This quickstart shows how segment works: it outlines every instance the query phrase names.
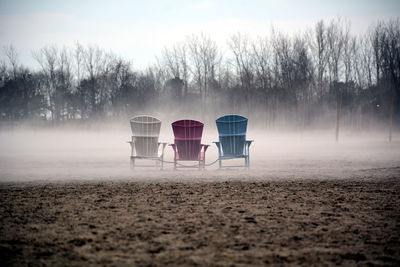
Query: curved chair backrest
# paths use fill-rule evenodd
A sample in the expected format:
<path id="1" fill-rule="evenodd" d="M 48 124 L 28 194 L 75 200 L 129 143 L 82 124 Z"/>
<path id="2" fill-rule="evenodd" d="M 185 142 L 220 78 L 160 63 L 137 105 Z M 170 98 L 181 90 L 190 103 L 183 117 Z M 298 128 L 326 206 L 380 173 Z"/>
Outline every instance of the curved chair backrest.
<path id="1" fill-rule="evenodd" d="M 143 115 L 142 116 L 138 116 L 131 119 L 130 121 L 132 133 L 133 136 L 138 137 L 158 137 L 160 133 L 161 124 L 160 120 L 154 117 Z"/>
<path id="2" fill-rule="evenodd" d="M 242 116 L 238 115 L 226 115 L 217 119 L 216 122 L 218 130 L 220 136 L 224 136 L 224 135 L 228 136 L 241 135 L 246 135 L 248 119 Z"/>
<path id="3" fill-rule="evenodd" d="M 216 120 L 217 127 L 219 134 L 219 140 L 221 144 L 224 156 L 239 156 L 244 154 L 244 150 L 246 138 L 247 125 L 248 119 L 242 116 L 238 115 L 226 115 L 221 117 Z"/>
<path id="4" fill-rule="evenodd" d="M 199 153 L 201 149 L 201 140 L 204 124 L 198 121 L 192 120 L 179 120 L 172 123 L 172 126 L 174 134 L 174 139 L 175 143 L 180 159 L 187 160 L 198 160 L 199 156 Z"/>
<path id="5" fill-rule="evenodd" d="M 161 123 L 159 119 L 149 116 L 138 116 L 131 119 L 130 121 L 133 138 L 135 145 L 136 153 L 138 156 L 149 157 L 157 157 L 158 151 L 158 139 L 160 131 Z"/>

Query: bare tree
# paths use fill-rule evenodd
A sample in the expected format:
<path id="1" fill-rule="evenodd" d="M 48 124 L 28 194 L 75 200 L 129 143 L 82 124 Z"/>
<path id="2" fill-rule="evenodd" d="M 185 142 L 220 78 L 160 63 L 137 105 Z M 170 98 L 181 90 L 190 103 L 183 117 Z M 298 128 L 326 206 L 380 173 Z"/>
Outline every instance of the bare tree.
<path id="1" fill-rule="evenodd" d="M 240 82 L 240 86 L 244 92 L 244 96 L 245 102 L 247 109 L 247 113 L 250 114 L 251 101 L 252 95 L 252 90 L 254 79 L 254 65 L 250 41 L 248 36 L 244 35 L 240 33 L 236 33 L 238 34 L 233 35 L 228 42 L 228 44 L 233 55 L 233 65 L 236 70 L 237 76 Z"/>
<path id="2" fill-rule="evenodd" d="M 309 33 L 309 38 L 310 43 L 309 43 L 311 50 L 311 54 L 313 55 L 315 68 L 317 73 L 316 84 L 317 89 L 318 97 L 321 100 L 325 92 L 324 87 L 324 77 L 326 70 L 328 62 L 328 52 L 327 43 L 326 28 L 324 23 L 321 19 L 316 25 L 313 31 Z"/>
<path id="3" fill-rule="evenodd" d="M 14 46 L 13 45 L 9 45 L 9 46 L 4 47 L 4 52 L 8 60 L 11 67 L 12 78 L 16 79 L 19 66 L 19 57 L 17 52 Z"/>
<path id="4" fill-rule="evenodd" d="M 71 117 L 70 112 L 73 112 L 72 104 L 71 101 L 70 96 L 73 90 L 73 78 L 71 60 L 71 54 L 69 50 L 64 46 L 59 52 L 58 58 L 57 75 L 57 80 L 55 96 L 55 107 L 57 115 L 59 119 L 63 119 Z"/>
<path id="5" fill-rule="evenodd" d="M 380 82 L 380 75 L 382 62 L 381 61 L 381 47 L 382 37 L 384 33 L 383 24 L 382 22 L 378 22 L 370 34 L 370 41 L 373 48 L 374 54 L 375 72 L 376 82 L 378 86 Z"/>
<path id="6" fill-rule="evenodd" d="M 257 42 L 251 42 L 252 49 L 252 53 L 253 61 L 255 65 L 256 79 L 260 84 L 258 85 L 266 91 L 272 87 L 272 76 L 271 72 L 272 56 L 273 52 L 272 51 L 271 45 L 267 38 L 258 38 Z"/>
<path id="7" fill-rule="evenodd" d="M 47 105 L 47 109 L 50 111 L 52 120 L 58 120 L 55 110 L 54 94 L 56 85 L 56 67 L 58 55 L 58 49 L 54 46 L 47 46 L 37 51 L 32 53 L 34 57 L 41 67 L 43 72 L 45 81 L 44 88 L 45 97 Z"/>
<path id="8" fill-rule="evenodd" d="M 327 29 L 327 39 L 329 60 L 328 62 L 329 70 L 330 76 L 329 74 L 330 84 L 334 81 L 339 81 L 340 79 L 341 64 L 343 55 L 344 44 L 348 35 L 350 25 L 346 22 L 344 22 L 339 18 L 331 21 Z"/>
<path id="9" fill-rule="evenodd" d="M 98 79 L 103 71 L 106 63 L 105 58 L 104 51 L 97 46 L 89 45 L 84 51 L 83 56 L 84 68 L 86 72 L 87 78 L 87 82 L 86 84 L 88 88 L 88 94 L 90 106 L 91 111 L 90 116 L 94 116 L 98 114 L 99 109 L 101 93 L 98 89 L 99 89 L 99 81 Z"/>
<path id="10" fill-rule="evenodd" d="M 399 98 L 400 94 L 400 19 L 386 21 L 384 25 L 384 32 L 381 36 L 381 46 L 380 50 L 381 58 L 381 65 L 382 77 L 385 82 L 385 86 L 389 89 L 388 93 L 392 96 L 396 98 L 396 104 L 400 102 Z"/>
<path id="11" fill-rule="evenodd" d="M 355 52 L 356 42 L 356 38 L 354 37 L 350 37 L 349 30 L 347 29 L 348 30 L 344 32 L 343 39 L 343 55 L 344 75 L 344 81 L 347 85 L 352 79 L 353 63 L 353 55 Z"/>
<path id="12" fill-rule="evenodd" d="M 187 37 L 187 41 L 190 53 L 189 56 L 192 66 L 190 69 L 193 76 L 193 79 L 202 98 L 202 109 L 204 110 L 208 100 L 214 87 L 216 80 L 216 72 L 218 69 L 218 65 L 221 63 L 222 57 L 216 44 L 211 38 L 203 34 L 198 35 L 194 35 Z"/>
<path id="13" fill-rule="evenodd" d="M 0 85 L 4 85 L 3 84 L 6 80 L 8 75 L 7 72 L 7 65 L 5 61 L 1 60 L 0 61 Z"/>
<path id="14" fill-rule="evenodd" d="M 84 56 L 84 49 L 82 45 L 78 42 L 76 42 L 74 51 L 73 52 L 73 56 L 75 68 L 76 83 L 78 87 L 80 80 L 81 82 L 83 64 Z"/>
<path id="15" fill-rule="evenodd" d="M 261 90 L 264 94 L 265 109 L 266 115 L 266 125 L 268 126 L 274 120 L 275 116 L 276 106 L 277 102 L 273 90 L 272 63 L 273 53 L 271 44 L 267 38 L 259 38 L 254 42 L 252 42 L 252 53 L 254 65 L 255 73 L 255 81 L 257 85 Z"/>
<path id="16" fill-rule="evenodd" d="M 183 92 L 180 93 L 180 96 L 184 98 L 187 94 L 188 90 L 189 74 L 188 49 L 188 45 L 183 43 L 184 44 L 175 44 L 170 48 L 165 47 L 162 53 L 163 67 L 164 65 L 170 77 L 180 78 L 184 81 Z"/>

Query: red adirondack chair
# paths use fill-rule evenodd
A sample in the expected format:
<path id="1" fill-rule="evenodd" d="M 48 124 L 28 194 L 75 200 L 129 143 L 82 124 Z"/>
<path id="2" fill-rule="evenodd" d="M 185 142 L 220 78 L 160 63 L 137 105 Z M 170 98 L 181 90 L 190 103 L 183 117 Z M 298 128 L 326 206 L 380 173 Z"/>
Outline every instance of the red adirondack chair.
<path id="1" fill-rule="evenodd" d="M 209 145 L 201 144 L 201 140 L 203 129 L 204 124 L 198 121 L 192 120 L 179 120 L 172 123 L 172 126 L 174 134 L 174 144 L 170 144 L 174 151 L 174 169 L 177 169 L 177 161 L 198 161 L 198 169 L 205 169 L 205 153 Z M 193 167 L 191 166 L 184 166 L 187 167 Z"/>

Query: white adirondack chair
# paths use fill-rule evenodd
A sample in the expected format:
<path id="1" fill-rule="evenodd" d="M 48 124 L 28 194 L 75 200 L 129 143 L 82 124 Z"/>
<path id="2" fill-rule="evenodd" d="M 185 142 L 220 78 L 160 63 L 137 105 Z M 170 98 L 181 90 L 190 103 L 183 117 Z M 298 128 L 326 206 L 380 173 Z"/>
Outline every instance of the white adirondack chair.
<path id="1" fill-rule="evenodd" d="M 149 116 L 143 115 L 142 116 L 138 116 L 131 119 L 130 122 L 132 132 L 132 136 L 131 141 L 128 141 L 131 147 L 131 154 L 130 158 L 132 167 L 138 166 L 143 167 L 149 167 L 154 165 L 137 165 L 136 162 L 137 159 L 155 160 L 155 166 L 163 168 L 163 164 L 164 150 L 167 144 L 166 142 L 159 142 L 159 137 L 161 122 L 159 119 Z"/>

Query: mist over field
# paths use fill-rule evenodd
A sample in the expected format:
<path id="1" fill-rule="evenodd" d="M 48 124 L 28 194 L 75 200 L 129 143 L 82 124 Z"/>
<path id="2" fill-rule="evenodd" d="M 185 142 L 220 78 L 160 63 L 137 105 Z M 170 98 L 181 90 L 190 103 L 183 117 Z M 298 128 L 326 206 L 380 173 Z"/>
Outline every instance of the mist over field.
<path id="1" fill-rule="evenodd" d="M 120 180 L 139 181 L 184 181 L 188 182 L 236 180 L 250 181 L 254 180 L 309 179 L 388 178 L 398 176 L 400 171 L 400 144 L 398 132 L 394 135 L 391 144 L 387 140 L 387 132 L 377 131 L 364 133 L 360 132 L 343 131 L 340 135 L 339 143 L 335 143 L 335 132 L 333 127 L 329 130 L 301 131 L 270 131 L 253 125 L 250 120 L 246 139 L 255 140 L 250 149 L 250 169 L 228 167 L 218 171 L 218 163 L 206 167 L 205 172 L 195 169 L 173 171 L 173 151 L 170 146 L 166 146 L 164 160 L 168 162 L 164 164 L 164 171 L 159 171 L 151 167 L 138 167 L 131 169 L 129 160 L 130 148 L 128 143 L 131 133 L 128 120 L 126 124 L 116 123 L 107 126 L 103 124 L 84 130 L 66 127 L 39 129 L 26 128 L 2 129 L 0 133 L 0 182 L 45 181 L 57 182 L 66 181 Z M 214 163 L 218 156 L 218 149 L 212 142 L 218 140 L 218 134 L 215 125 L 205 124 L 202 142 L 210 145 L 206 155 L 206 164 Z M 173 143 L 173 133 L 169 120 L 162 122 L 160 141 Z M 243 164 L 243 159 L 224 161 L 224 166 Z M 193 165 L 195 162 L 181 162 L 185 165 Z M 154 161 L 144 161 L 144 163 L 154 164 Z"/>

